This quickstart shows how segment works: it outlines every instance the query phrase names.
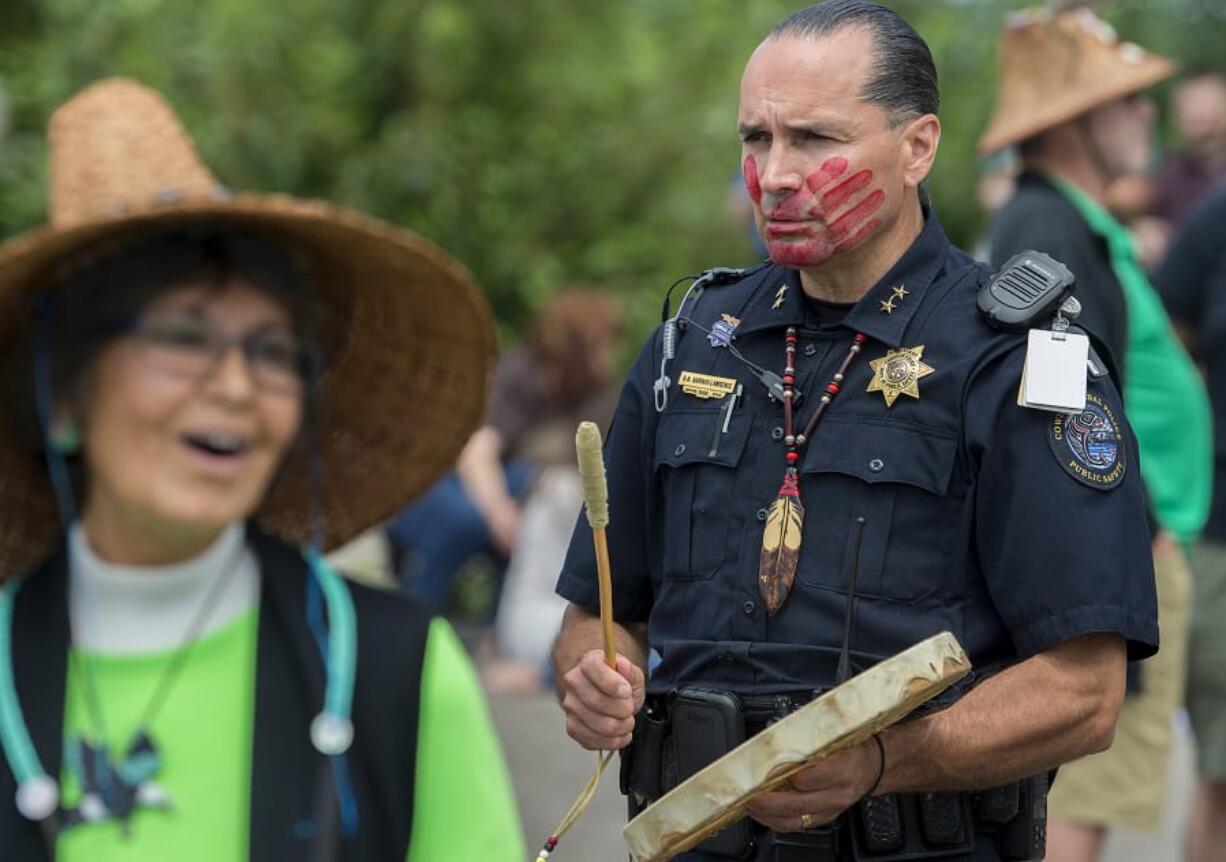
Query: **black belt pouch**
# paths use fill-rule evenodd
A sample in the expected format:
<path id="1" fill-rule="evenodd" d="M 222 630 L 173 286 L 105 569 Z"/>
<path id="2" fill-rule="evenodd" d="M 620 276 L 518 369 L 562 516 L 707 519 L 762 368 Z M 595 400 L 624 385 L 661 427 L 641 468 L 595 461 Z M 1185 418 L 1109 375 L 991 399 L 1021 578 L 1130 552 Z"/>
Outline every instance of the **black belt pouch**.
<path id="1" fill-rule="evenodd" d="M 677 781 L 683 781 L 742 743 L 746 735 L 745 720 L 739 699 L 733 693 L 692 687 L 682 687 L 677 690 L 670 705 L 670 714 Z M 750 820 L 742 818 L 698 846 L 697 850 L 738 859 L 747 858 L 754 848 Z"/>
<path id="2" fill-rule="evenodd" d="M 1044 773 L 1022 781 L 1020 787 L 1018 816 L 1001 828 L 999 839 L 1002 858 L 1010 860 L 1041 860 L 1046 854 L 1047 798 L 1052 774 Z"/>
<path id="3" fill-rule="evenodd" d="M 621 750 L 621 765 L 619 781 L 621 791 L 640 809 L 649 801 L 659 798 L 663 793 L 662 779 L 664 774 L 664 746 L 667 724 L 665 718 L 657 716 L 649 708 L 645 708 L 636 716 L 631 747 Z"/>

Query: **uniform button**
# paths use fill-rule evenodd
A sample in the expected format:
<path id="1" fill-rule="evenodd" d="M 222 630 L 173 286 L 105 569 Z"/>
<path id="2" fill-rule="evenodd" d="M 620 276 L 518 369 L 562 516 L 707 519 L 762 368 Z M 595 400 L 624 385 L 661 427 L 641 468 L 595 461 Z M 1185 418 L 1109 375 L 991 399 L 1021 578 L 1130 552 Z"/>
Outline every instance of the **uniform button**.
<path id="1" fill-rule="evenodd" d="M 679 457 L 685 453 L 686 447 L 684 443 L 680 443 L 682 444 L 678 444 L 674 450 L 674 456 Z"/>
<path id="2" fill-rule="evenodd" d="M 755 613 L 756 609 L 756 604 L 752 601 L 746 601 L 743 606 L 743 611 L 746 616 L 751 616 Z"/>
<path id="3" fill-rule="evenodd" d="M 811 343 L 806 345 L 803 352 L 805 356 L 811 357 L 816 354 L 817 350 L 817 346 Z"/>
<path id="4" fill-rule="evenodd" d="M 760 508 L 756 514 L 758 521 L 764 521 L 768 518 L 769 514 L 769 510 L 766 508 Z"/>
<path id="5" fill-rule="evenodd" d="M 885 466 L 883 460 L 876 458 L 869 461 L 869 469 L 875 473 L 881 472 Z"/>
<path id="6" fill-rule="evenodd" d="M 780 426 L 776 426 L 772 431 L 772 436 L 773 440 L 777 441 L 782 440 L 785 435 L 784 429 Z"/>

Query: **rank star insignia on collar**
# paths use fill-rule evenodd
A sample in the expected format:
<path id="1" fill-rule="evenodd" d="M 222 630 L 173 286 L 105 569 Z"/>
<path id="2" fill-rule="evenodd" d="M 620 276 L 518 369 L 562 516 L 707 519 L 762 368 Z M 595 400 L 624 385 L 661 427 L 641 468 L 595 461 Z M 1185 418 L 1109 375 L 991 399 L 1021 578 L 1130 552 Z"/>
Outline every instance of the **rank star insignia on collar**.
<path id="1" fill-rule="evenodd" d="M 772 310 L 778 310 L 784 303 L 787 293 L 788 285 L 784 282 L 779 288 L 775 296 L 775 299 L 771 307 Z"/>
<path id="2" fill-rule="evenodd" d="M 906 286 L 900 284 L 892 288 L 893 294 L 893 299 L 901 300 L 911 293 L 904 287 Z"/>
<path id="3" fill-rule="evenodd" d="M 873 374 L 866 391 L 871 392 L 878 391 L 882 392 L 887 408 L 892 407 L 899 394 L 905 394 L 917 400 L 920 396 L 918 380 L 933 373 L 934 369 L 922 361 L 924 345 L 918 347 L 890 349 L 884 357 L 869 361 Z"/>
<path id="4" fill-rule="evenodd" d="M 723 312 L 721 320 L 715 322 L 707 336 L 708 340 L 712 347 L 726 347 L 730 346 L 735 331 L 741 320 Z"/>
<path id="5" fill-rule="evenodd" d="M 895 298 L 893 297 L 881 301 L 879 311 L 890 315 L 896 309 Z"/>

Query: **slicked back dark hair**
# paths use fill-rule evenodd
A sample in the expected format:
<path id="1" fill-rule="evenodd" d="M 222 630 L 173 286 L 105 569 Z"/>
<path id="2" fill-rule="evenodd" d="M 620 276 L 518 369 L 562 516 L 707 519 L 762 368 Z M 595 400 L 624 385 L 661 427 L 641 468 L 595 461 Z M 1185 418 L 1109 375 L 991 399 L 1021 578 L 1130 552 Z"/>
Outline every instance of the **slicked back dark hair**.
<path id="1" fill-rule="evenodd" d="M 938 114 L 940 103 L 937 73 L 931 52 L 927 44 L 911 25 L 896 12 L 872 0 L 826 0 L 798 11 L 775 26 L 770 34 L 771 38 L 786 36 L 815 39 L 827 37 L 849 28 L 866 28 L 873 34 L 874 58 L 861 94 L 864 101 L 881 106 L 887 111 L 891 124 L 897 125 L 926 114 Z"/>

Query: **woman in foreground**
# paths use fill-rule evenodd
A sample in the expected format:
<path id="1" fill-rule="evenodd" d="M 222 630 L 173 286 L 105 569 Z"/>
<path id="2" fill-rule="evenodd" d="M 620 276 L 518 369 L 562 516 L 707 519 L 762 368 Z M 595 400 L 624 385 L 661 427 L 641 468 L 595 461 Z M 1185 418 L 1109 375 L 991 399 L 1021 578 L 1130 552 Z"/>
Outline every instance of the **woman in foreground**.
<path id="1" fill-rule="evenodd" d="M 509 782 L 471 666 L 447 623 L 390 594 L 348 584 L 319 555 L 390 515 L 444 472 L 480 418 L 491 330 L 484 305 L 463 272 L 430 244 L 350 211 L 289 198 L 231 194 L 215 183 L 161 97 L 131 81 L 109 80 L 88 88 L 52 118 L 50 225 L 0 245 L 0 349 L 6 352 L 9 415 L 0 432 L 0 840 L 5 859 L 30 860 L 510 860 L 524 855 Z"/>

